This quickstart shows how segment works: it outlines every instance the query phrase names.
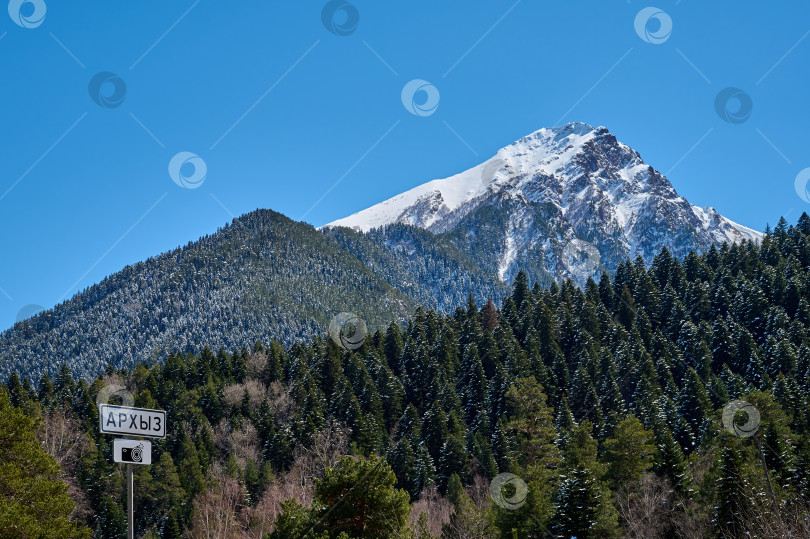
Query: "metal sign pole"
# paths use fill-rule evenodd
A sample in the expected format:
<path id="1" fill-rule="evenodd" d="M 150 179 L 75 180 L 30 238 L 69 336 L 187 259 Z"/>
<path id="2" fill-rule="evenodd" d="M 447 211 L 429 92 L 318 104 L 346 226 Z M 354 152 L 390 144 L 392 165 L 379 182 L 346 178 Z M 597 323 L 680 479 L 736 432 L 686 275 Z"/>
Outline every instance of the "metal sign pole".
<path id="1" fill-rule="evenodd" d="M 120 434 L 138 437 L 138 439 L 119 438 L 113 439 L 113 462 L 126 464 L 127 484 L 127 539 L 134 539 L 134 487 L 133 464 L 144 465 L 151 465 L 151 442 L 141 438 L 166 438 L 166 412 L 162 410 L 156 410 L 126 406 L 111 405 L 106 403 L 99 403 L 99 426 L 101 434 Z"/>
<path id="2" fill-rule="evenodd" d="M 134 498 L 133 475 L 133 464 L 127 464 L 127 482 L 128 512 L 127 510 L 128 518 L 128 530 L 127 535 L 128 539 L 134 539 Z"/>

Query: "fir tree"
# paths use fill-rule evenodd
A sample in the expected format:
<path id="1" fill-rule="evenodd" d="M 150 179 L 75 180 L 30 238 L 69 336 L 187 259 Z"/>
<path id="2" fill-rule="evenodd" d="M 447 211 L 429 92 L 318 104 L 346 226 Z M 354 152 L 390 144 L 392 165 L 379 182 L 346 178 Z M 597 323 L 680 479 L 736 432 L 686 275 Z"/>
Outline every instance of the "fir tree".
<path id="1" fill-rule="evenodd" d="M 610 498 L 609 490 L 599 481 L 604 469 L 596 460 L 597 450 L 597 443 L 591 436 L 592 425 L 587 420 L 574 429 L 569 445 L 566 449 L 564 472 L 558 492 L 554 502 L 555 511 L 551 521 L 553 533 L 566 537 L 619 537 L 618 516 Z"/>
<path id="2" fill-rule="evenodd" d="M 715 526 L 719 534 L 737 537 L 745 535 L 744 523 L 748 497 L 750 492 L 750 485 L 743 471 L 743 457 L 736 440 L 726 437 L 722 449 L 719 476 L 716 487 L 717 491 L 717 497 L 715 517 Z"/>

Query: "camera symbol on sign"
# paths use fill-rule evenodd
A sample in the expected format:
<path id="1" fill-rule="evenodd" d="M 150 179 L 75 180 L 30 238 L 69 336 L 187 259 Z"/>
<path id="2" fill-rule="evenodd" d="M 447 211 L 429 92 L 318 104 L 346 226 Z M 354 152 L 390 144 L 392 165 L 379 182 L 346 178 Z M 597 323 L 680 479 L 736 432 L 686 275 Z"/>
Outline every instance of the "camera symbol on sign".
<path id="1" fill-rule="evenodd" d="M 121 460 L 124 462 L 131 462 L 138 463 L 142 462 L 143 458 L 143 444 L 140 444 L 134 447 L 123 447 L 121 450 Z"/>

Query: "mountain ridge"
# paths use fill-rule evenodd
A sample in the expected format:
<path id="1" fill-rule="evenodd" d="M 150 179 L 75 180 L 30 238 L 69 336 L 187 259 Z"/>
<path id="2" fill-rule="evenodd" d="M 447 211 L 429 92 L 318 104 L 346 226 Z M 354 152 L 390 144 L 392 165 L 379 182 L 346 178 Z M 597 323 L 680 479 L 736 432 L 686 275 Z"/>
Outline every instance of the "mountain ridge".
<path id="1" fill-rule="evenodd" d="M 466 303 L 470 294 L 476 303 L 503 300 L 516 273 L 524 271 L 529 282 L 547 286 L 568 278 L 581 285 L 605 272 L 614 273 L 622 261 L 638 256 L 648 261 L 665 247 L 677 259 L 722 242 L 757 241 L 760 235 L 707 209 L 697 209 L 677 194 L 667 180 L 606 130 L 578 123 L 553 130 L 540 130 L 499 152 L 496 157 L 455 177 L 465 180 L 407 207 L 410 222 L 391 222 L 365 231 L 330 225 L 317 229 L 270 210 L 256 210 L 238 218 L 215 233 L 122 269 L 64 302 L 0 332 L 0 380 L 15 371 L 35 381 L 44 373 L 54 375 L 63 363 L 76 375 L 87 378 L 105 370 L 161 361 L 170 351 L 198 352 L 201 345 L 234 350 L 275 339 L 285 346 L 326 333 L 331 318 L 348 311 L 364 319 L 370 331 L 408 318 L 417 305 L 447 313 Z"/>
<path id="2" fill-rule="evenodd" d="M 63 363 L 77 376 L 90 379 L 110 366 L 120 368 L 161 361 L 171 352 L 201 352 L 202 345 L 232 351 L 275 340 L 286 346 L 318 336 L 326 336 L 330 320 L 342 312 L 352 312 L 364 319 L 370 331 L 408 318 L 417 304 L 445 312 L 463 303 L 471 292 L 477 302 L 504 297 L 508 289 L 472 263 L 469 256 L 427 231 L 403 226 L 396 238 L 359 235 L 350 231 L 324 233 L 271 210 L 258 209 L 241 216 L 211 235 L 123 268 L 54 307 L 34 314 L 0 333 L 0 381 L 15 372 L 36 382 L 46 373 L 54 377 Z M 418 256 L 402 257 L 401 249 L 418 249 Z"/>

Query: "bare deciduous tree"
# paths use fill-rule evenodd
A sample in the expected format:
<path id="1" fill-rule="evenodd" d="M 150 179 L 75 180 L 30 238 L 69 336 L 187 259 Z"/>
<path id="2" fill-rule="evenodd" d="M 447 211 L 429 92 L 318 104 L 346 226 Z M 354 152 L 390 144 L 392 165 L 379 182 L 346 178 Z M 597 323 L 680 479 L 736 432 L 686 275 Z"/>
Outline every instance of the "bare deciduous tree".
<path id="1" fill-rule="evenodd" d="M 194 508 L 192 521 L 187 536 L 194 539 L 242 539 L 252 536 L 248 533 L 240 515 L 245 499 L 243 488 L 237 480 L 227 477 L 219 467 L 214 467 L 211 472 L 212 482 L 211 486 L 196 497 L 194 501 Z"/>
<path id="2" fill-rule="evenodd" d="M 410 516 L 410 523 L 412 527 L 415 527 L 421 513 L 426 514 L 428 528 L 431 534 L 435 537 L 440 537 L 442 532 L 442 527 L 449 522 L 453 509 L 452 503 L 441 495 L 434 484 L 428 488 L 424 489 L 420 495 L 419 499 L 412 505 L 412 510 Z"/>
<path id="3" fill-rule="evenodd" d="M 44 415 L 38 437 L 44 449 L 56 461 L 60 468 L 60 477 L 68 485 L 68 494 L 76 505 L 70 518 L 83 520 L 91 514 L 89 502 L 76 477 L 76 467 L 83 454 L 89 448 L 89 443 L 83 433 L 80 422 L 68 411 L 57 409 Z"/>
<path id="4" fill-rule="evenodd" d="M 246 361 L 246 366 L 248 377 L 252 379 L 260 379 L 267 363 L 267 357 L 264 351 L 259 351 L 249 356 Z"/>
<path id="5" fill-rule="evenodd" d="M 248 379 L 245 383 L 228 385 L 223 390 L 223 402 L 230 408 L 235 408 L 240 406 L 247 391 L 249 398 L 250 411 L 255 413 L 267 395 L 266 387 L 260 382 L 254 379 Z"/>
<path id="6" fill-rule="evenodd" d="M 750 537 L 774 539 L 789 539 L 810 537 L 810 508 L 806 502 L 799 498 L 792 499 L 789 503 L 782 503 L 776 508 L 770 505 L 768 497 L 751 492 L 751 496 L 742 506 L 737 524 L 740 530 L 744 530 L 746 537 Z"/>
<path id="7" fill-rule="evenodd" d="M 220 455 L 233 455 L 242 470 L 249 459 L 255 462 L 261 462 L 258 437 L 258 434 L 254 425 L 250 422 L 244 422 L 239 429 L 234 430 L 229 428 L 229 424 L 227 419 L 223 419 L 218 423 L 214 429 L 214 442 L 218 449 Z"/>
<path id="8" fill-rule="evenodd" d="M 298 412 L 298 408 L 294 400 L 290 395 L 290 389 L 279 381 L 275 381 L 270 384 L 267 391 L 271 412 L 280 424 L 287 424 L 293 421 Z"/>
<path id="9" fill-rule="evenodd" d="M 334 467 L 342 457 L 347 454 L 350 435 L 350 431 L 344 424 L 330 419 L 322 430 L 315 436 L 313 443 L 305 447 L 299 447 L 296 451 L 296 464 L 313 477 L 318 477 L 322 475 L 326 468 Z"/>
<path id="10" fill-rule="evenodd" d="M 262 530 L 267 534 L 281 511 L 281 502 L 287 499 L 294 499 L 301 504 L 308 507 L 312 503 L 315 480 L 322 476 L 326 468 L 334 467 L 342 457 L 347 455 L 350 430 L 340 423 L 331 421 L 316 435 L 312 443 L 306 447 L 300 447 L 296 449 L 294 461 L 289 470 L 268 487 L 256 507 L 245 512 L 251 530 Z"/>
<path id="11" fill-rule="evenodd" d="M 674 500 L 674 490 L 667 481 L 653 474 L 644 474 L 638 480 L 621 486 L 615 495 L 618 512 L 626 533 L 628 537 L 643 539 L 654 539 L 660 537 L 664 537 L 671 524 L 671 518 L 672 504 Z"/>

